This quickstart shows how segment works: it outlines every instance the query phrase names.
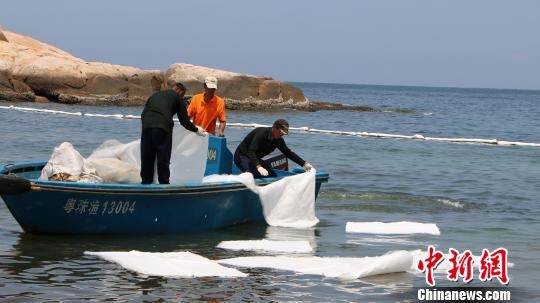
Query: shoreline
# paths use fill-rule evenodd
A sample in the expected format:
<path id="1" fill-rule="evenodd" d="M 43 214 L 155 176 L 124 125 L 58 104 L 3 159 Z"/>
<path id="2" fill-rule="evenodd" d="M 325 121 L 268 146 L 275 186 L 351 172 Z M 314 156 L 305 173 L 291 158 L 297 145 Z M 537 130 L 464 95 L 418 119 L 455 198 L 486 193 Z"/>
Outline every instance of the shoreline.
<path id="1" fill-rule="evenodd" d="M 367 106 L 359 106 L 323 101 L 307 101 L 307 104 L 303 106 L 297 106 L 293 103 L 287 102 L 277 103 L 252 99 L 253 100 L 243 101 L 232 100 L 227 98 L 225 102 L 227 110 L 251 112 L 282 112 L 301 111 L 305 112 L 328 111 L 341 111 L 364 112 L 381 112 L 381 110 Z M 22 100 L 18 98 L 8 99 L 0 94 L 0 102 L 12 102 L 20 104 L 49 104 L 76 105 L 89 106 L 106 107 L 110 106 L 127 107 L 134 107 L 143 106 L 145 101 L 136 104 L 123 102 L 114 102 L 108 101 L 115 96 L 103 96 L 100 102 L 60 102 L 51 100 L 43 96 L 35 96 L 34 101 Z"/>

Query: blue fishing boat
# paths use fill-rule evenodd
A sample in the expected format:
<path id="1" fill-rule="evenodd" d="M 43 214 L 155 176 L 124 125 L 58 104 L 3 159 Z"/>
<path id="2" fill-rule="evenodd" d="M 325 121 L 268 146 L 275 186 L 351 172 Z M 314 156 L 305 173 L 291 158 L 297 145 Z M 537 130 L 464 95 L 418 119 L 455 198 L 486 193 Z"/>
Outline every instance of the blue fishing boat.
<path id="1" fill-rule="evenodd" d="M 157 234 L 199 231 L 219 228 L 246 222 L 264 222 L 262 206 L 258 196 L 241 183 L 235 182 L 200 183 L 188 183 L 165 185 L 113 184 L 98 184 L 37 180 L 46 162 L 24 162 L 5 165 L 0 165 L 0 195 L 10 211 L 25 232 L 34 233 L 73 234 Z M 206 170 L 205 175 L 239 173 L 232 160 L 232 154 L 227 148 L 225 138 L 210 137 Z M 257 185 L 261 186 L 288 176 L 303 172 L 302 168 L 291 171 L 276 170 L 278 177 L 257 180 Z M 328 181 L 329 175 L 323 172 L 316 172 L 316 195 L 318 194 L 321 184 Z M 275 161 L 281 165 L 283 161 Z"/>

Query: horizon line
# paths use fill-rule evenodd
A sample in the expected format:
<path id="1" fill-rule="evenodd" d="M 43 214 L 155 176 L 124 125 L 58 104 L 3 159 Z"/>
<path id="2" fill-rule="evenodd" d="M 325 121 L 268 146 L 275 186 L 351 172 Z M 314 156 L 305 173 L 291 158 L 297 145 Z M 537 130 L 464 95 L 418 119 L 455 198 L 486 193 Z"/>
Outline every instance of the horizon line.
<path id="1" fill-rule="evenodd" d="M 350 83 L 328 82 L 318 82 L 304 81 L 286 80 L 282 80 L 283 82 L 292 83 L 320 84 L 340 85 L 361 86 L 367 86 L 404 87 L 427 88 L 450 89 L 458 89 L 481 90 L 494 90 L 517 91 L 515 90 L 522 91 L 529 91 L 540 92 L 540 88 L 504 88 L 482 87 L 470 87 L 448 86 L 442 86 L 420 85 L 414 85 L 392 84 L 379 84 L 357 83 Z"/>

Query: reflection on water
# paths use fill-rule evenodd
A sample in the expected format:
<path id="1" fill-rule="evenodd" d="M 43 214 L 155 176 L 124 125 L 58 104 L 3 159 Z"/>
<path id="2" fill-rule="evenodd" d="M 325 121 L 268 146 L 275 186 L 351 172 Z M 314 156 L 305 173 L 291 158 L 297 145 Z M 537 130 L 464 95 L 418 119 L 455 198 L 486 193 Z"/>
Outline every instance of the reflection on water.
<path id="1" fill-rule="evenodd" d="M 308 275 L 300 275 L 290 272 L 268 269 L 241 269 L 250 275 L 246 278 L 167 278 L 141 275 L 124 269 L 117 265 L 91 256 L 84 255 L 84 251 L 128 251 L 133 250 L 157 252 L 170 251 L 190 251 L 212 259 L 218 259 L 248 255 L 249 252 L 230 251 L 214 248 L 219 242 L 229 240 L 263 239 L 276 240 L 308 240 L 315 248 L 320 235 L 316 229 L 299 229 L 272 227 L 257 224 L 245 224 L 217 231 L 186 235 L 128 236 L 85 236 L 39 235 L 2 231 L 2 237 L 11 240 L 4 243 L 0 258 L 0 300 L 15 296 L 30 301 L 39 301 L 45 298 L 52 300 L 88 300 L 97 298 L 118 302 L 163 302 L 187 300 L 202 301 L 224 301 L 269 302 L 275 300 L 287 301 L 292 300 L 351 301 L 359 295 L 381 294 L 397 291 L 410 283 L 408 274 L 392 275 L 352 282 L 348 282 Z"/>
<path id="2" fill-rule="evenodd" d="M 266 229 L 266 240 L 283 241 L 308 241 L 313 249 L 316 250 L 317 244 L 316 238 L 320 235 L 318 231 L 314 228 L 294 228 L 276 227 L 268 226 Z"/>

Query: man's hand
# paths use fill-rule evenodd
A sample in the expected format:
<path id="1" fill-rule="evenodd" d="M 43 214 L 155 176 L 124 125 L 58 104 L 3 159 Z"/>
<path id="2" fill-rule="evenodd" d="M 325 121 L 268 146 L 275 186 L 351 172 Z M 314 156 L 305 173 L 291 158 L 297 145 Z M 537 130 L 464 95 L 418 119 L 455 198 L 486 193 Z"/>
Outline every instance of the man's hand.
<path id="1" fill-rule="evenodd" d="M 309 171 L 314 168 L 310 163 L 306 162 L 305 163 L 303 166 L 303 168 L 306 170 L 304 171 Z"/>
<path id="2" fill-rule="evenodd" d="M 220 119 L 219 131 L 218 135 L 220 136 L 218 137 L 224 137 L 224 133 L 226 124 L 226 121 L 221 121 Z"/>
<path id="3" fill-rule="evenodd" d="M 201 126 L 196 126 L 197 128 L 197 135 L 205 137 L 207 134 L 207 133 L 204 128 L 200 127 Z"/>
<path id="4" fill-rule="evenodd" d="M 265 177 L 269 175 L 268 171 L 263 167 L 260 165 L 258 165 L 257 168 L 257 170 L 261 176 Z"/>

